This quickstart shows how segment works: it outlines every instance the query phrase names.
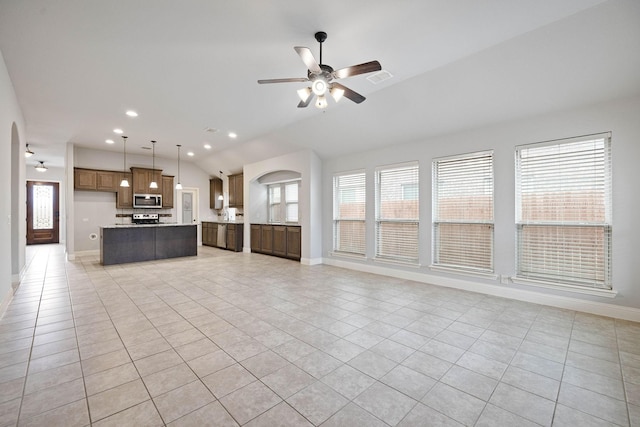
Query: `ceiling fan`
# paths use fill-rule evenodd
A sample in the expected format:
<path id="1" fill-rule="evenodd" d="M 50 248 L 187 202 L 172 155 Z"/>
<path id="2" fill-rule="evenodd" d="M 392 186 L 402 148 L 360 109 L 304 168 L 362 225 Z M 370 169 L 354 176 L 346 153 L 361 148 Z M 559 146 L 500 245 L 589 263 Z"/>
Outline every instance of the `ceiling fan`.
<path id="1" fill-rule="evenodd" d="M 258 80 L 259 84 L 298 82 L 311 82 L 311 86 L 301 89 L 297 91 L 301 101 L 298 105 L 298 108 L 302 108 L 307 107 L 315 96 L 317 97 L 315 104 L 318 108 L 322 109 L 326 108 L 327 104 L 326 94 L 328 91 L 337 103 L 343 96 L 358 104 L 364 101 L 365 97 L 341 84 L 333 81 L 340 79 L 381 70 L 381 64 L 377 61 L 372 61 L 335 70 L 330 66 L 322 63 L 322 45 L 328 35 L 324 32 L 316 32 L 315 39 L 320 43 L 320 60 L 318 64 L 308 47 L 293 47 L 309 70 L 306 78 L 293 78 L 271 79 Z"/>

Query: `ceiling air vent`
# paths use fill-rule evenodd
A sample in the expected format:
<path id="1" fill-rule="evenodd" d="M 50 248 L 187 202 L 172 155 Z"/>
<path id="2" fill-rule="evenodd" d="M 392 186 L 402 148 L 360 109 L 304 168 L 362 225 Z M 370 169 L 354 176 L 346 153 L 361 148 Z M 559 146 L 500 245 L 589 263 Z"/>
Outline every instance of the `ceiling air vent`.
<path id="1" fill-rule="evenodd" d="M 372 83 L 374 84 L 378 84 L 393 77 L 393 75 L 387 71 L 386 70 L 382 70 L 378 72 L 367 77 L 365 78 L 368 80 Z"/>

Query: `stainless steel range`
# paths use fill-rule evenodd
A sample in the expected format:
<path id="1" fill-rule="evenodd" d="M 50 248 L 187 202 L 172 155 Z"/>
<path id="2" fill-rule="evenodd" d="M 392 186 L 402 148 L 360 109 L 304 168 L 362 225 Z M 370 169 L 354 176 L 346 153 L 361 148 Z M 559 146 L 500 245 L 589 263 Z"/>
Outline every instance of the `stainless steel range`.
<path id="1" fill-rule="evenodd" d="M 159 213 L 134 213 L 132 216 L 132 223 L 137 224 L 159 224 Z"/>

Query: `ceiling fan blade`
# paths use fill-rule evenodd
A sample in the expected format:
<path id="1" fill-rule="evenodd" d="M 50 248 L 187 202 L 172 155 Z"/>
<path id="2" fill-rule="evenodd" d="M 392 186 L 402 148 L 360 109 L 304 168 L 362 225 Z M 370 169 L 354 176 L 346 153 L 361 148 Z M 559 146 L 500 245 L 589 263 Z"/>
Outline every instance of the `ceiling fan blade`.
<path id="1" fill-rule="evenodd" d="M 259 85 L 260 84 L 280 83 L 297 82 L 307 82 L 309 78 L 283 78 L 279 79 L 268 79 L 258 80 Z"/>
<path id="2" fill-rule="evenodd" d="M 333 88 L 337 88 L 343 90 L 344 92 L 343 96 L 358 104 L 363 102 L 366 98 L 360 94 L 338 83 L 333 82 L 332 85 Z"/>
<path id="3" fill-rule="evenodd" d="M 381 64 L 377 61 L 372 61 L 364 63 L 344 68 L 337 70 L 332 73 L 333 77 L 337 79 L 344 78 L 367 73 L 381 70 Z"/>
<path id="4" fill-rule="evenodd" d="M 312 93 L 308 97 L 306 101 L 300 101 L 297 107 L 300 108 L 304 108 L 308 106 L 311 102 L 313 99 L 315 95 Z"/>
<path id="5" fill-rule="evenodd" d="M 322 70 L 315 59 L 310 49 L 306 47 L 301 47 L 297 46 L 299 47 L 294 47 L 295 51 L 297 52 L 308 69 L 310 71 L 314 74 L 321 74 Z"/>

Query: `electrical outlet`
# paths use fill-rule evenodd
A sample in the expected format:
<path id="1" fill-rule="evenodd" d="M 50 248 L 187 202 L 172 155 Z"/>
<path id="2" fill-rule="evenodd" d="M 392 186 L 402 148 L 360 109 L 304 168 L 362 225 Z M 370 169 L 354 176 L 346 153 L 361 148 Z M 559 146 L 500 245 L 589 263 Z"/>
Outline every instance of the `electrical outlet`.
<path id="1" fill-rule="evenodd" d="M 505 275 L 500 275 L 500 283 L 503 284 L 508 285 L 509 283 L 509 276 Z"/>

